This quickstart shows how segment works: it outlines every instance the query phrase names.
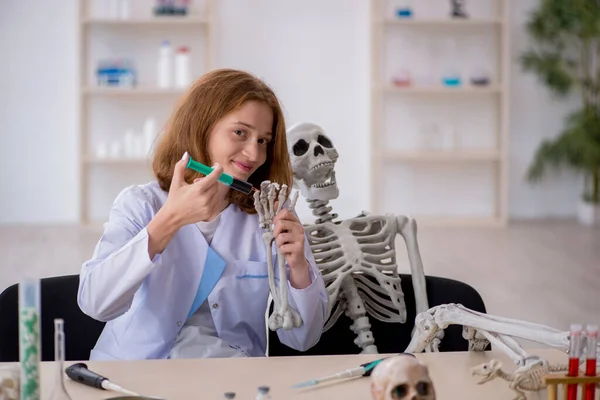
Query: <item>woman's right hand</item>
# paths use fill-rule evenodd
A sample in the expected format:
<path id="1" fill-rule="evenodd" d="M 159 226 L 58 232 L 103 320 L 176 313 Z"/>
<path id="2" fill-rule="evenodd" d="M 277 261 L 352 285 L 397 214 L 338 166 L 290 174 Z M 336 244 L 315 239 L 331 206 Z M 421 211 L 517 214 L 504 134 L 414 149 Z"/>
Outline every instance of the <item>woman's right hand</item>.
<path id="1" fill-rule="evenodd" d="M 202 178 L 197 178 L 192 184 L 188 184 L 184 179 L 185 169 L 189 157 L 186 151 L 183 157 L 175 166 L 167 200 L 163 207 L 177 223 L 179 227 L 202 221 L 207 221 L 211 218 L 217 215 L 220 210 L 218 208 L 223 205 L 224 201 L 217 196 L 218 180 L 223 171 L 223 167 L 218 164 L 213 165 L 213 171 L 208 175 Z"/>
<path id="2" fill-rule="evenodd" d="M 149 239 L 148 244 L 148 252 L 151 260 L 165 249 L 170 240 L 181 227 L 190 224 L 208 220 L 217 215 L 219 207 L 224 203 L 217 195 L 218 179 L 223 171 L 222 166 L 215 164 L 211 173 L 205 177 L 196 179 L 191 185 L 185 182 L 184 175 L 188 157 L 187 151 L 181 160 L 176 163 L 167 201 L 150 222 L 147 227 Z"/>

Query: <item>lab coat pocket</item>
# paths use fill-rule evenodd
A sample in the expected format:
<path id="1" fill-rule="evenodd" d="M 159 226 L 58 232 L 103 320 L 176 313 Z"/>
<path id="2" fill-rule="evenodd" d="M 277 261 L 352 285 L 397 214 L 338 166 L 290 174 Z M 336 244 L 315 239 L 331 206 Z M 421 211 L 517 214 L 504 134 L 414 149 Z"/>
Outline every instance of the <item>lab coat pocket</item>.
<path id="1" fill-rule="evenodd" d="M 235 284 L 237 288 L 236 292 L 243 298 L 242 301 L 247 305 L 256 305 L 266 303 L 269 293 L 268 267 L 267 262 L 239 260 L 235 262 Z"/>
<path id="2" fill-rule="evenodd" d="M 263 280 L 268 279 L 268 266 L 267 262 L 255 261 L 245 261 L 239 260 L 235 262 L 235 274 L 236 280 L 245 279 L 252 279 Z"/>

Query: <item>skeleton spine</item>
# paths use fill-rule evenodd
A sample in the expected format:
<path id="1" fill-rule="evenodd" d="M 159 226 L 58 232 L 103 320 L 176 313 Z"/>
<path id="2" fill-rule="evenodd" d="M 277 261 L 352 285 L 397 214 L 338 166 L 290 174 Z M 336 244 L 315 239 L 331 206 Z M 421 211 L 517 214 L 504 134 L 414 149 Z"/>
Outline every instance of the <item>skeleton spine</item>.
<path id="1" fill-rule="evenodd" d="M 331 221 L 339 216 L 335 213 L 331 213 L 332 207 L 328 205 L 329 201 L 315 200 L 311 200 L 307 200 L 309 208 L 311 208 L 314 216 L 317 217 L 315 224 L 319 224 Z"/>

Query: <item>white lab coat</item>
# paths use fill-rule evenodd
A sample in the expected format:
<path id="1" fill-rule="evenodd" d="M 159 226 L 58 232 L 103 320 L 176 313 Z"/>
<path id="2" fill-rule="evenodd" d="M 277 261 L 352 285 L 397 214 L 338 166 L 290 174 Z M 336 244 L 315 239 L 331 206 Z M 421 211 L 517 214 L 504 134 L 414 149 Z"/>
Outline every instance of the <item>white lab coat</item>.
<path id="1" fill-rule="evenodd" d="M 163 252 L 150 261 L 148 253 L 148 237 L 146 226 L 166 201 L 167 195 L 155 181 L 145 185 L 132 186 L 121 192 L 114 202 L 102 236 L 91 259 L 83 264 L 80 276 L 78 303 L 82 311 L 93 318 L 107 323 L 90 355 L 91 360 L 167 358 L 173 344 L 188 315 L 199 286 L 208 246 L 198 227 L 194 224 L 184 226 L 177 232 Z M 257 216 L 246 214 L 233 204 L 223 211 L 220 224 L 210 245 L 226 262 L 226 267 L 207 299 L 219 337 L 250 356 L 264 356 L 266 351 L 265 315 L 269 293 L 267 274 L 266 252 Z M 323 279 L 316 265 L 307 240 L 305 238 L 305 255 L 310 264 L 312 284 L 303 290 L 294 289 L 286 278 L 290 304 L 301 314 L 303 326 L 287 331 L 280 328 L 278 335 L 281 342 L 299 351 L 304 351 L 318 343 L 324 325 L 327 306 L 327 296 Z M 273 246 L 274 264 L 277 257 Z"/>

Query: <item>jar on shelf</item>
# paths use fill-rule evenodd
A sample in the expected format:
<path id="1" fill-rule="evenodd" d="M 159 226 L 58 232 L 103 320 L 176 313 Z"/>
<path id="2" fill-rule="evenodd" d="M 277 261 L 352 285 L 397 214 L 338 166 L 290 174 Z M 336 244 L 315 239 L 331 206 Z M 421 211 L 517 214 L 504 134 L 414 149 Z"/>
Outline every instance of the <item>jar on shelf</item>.
<path id="1" fill-rule="evenodd" d="M 412 85 L 412 78 L 411 74 L 408 70 L 404 69 L 401 69 L 392 76 L 392 84 L 397 87 L 408 87 Z"/>

